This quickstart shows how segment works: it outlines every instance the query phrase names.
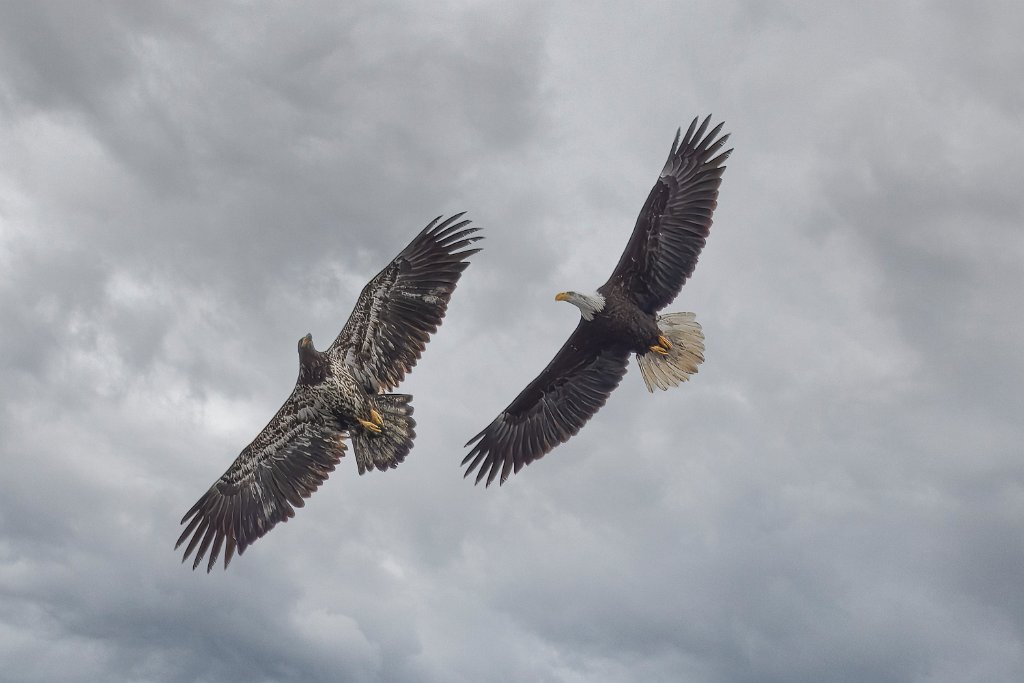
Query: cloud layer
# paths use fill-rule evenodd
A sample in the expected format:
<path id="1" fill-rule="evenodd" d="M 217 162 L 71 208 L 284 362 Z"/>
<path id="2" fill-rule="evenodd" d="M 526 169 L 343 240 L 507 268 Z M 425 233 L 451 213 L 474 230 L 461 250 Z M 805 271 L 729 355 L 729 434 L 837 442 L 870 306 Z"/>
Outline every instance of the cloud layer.
<path id="1" fill-rule="evenodd" d="M 1024 470 L 1022 414 L 1024 311 L 1023 163 L 1021 11 L 1008 3 L 856 5 L 734 2 L 678 5 L 351 2 L 186 8 L 170 3 L 24 4 L 0 10 L 0 457 L 0 655 L 12 680 L 35 681 L 723 681 L 1014 681 L 1024 676 Z M 350 457 L 292 521 L 260 540 L 226 572 L 191 573 L 171 550 L 181 516 L 287 397 L 296 373 L 295 340 L 310 331 L 321 348 L 339 331 L 362 285 L 434 216 L 465 210 L 488 236 L 454 296 L 447 320 L 403 388 L 416 396 L 417 446 L 400 469 L 358 477 Z M 577 310 L 551 301 L 555 291 L 596 288 L 614 265 L 678 126 L 705 112 L 725 120 L 734 145 L 710 239 L 694 276 L 670 310 L 695 310 L 707 336 L 707 362 L 689 385 L 650 397 L 634 367 L 599 415 L 575 438 L 496 489 L 461 479 L 462 446 L 541 369 L 576 324 Z"/>

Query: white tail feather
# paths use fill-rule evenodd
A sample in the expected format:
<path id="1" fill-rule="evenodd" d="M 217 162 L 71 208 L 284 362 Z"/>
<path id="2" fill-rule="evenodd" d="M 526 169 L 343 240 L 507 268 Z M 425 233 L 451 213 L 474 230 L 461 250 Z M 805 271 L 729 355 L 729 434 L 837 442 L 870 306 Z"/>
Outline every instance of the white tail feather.
<path id="1" fill-rule="evenodd" d="M 698 367 L 704 360 L 704 336 L 693 312 L 667 314 L 658 317 L 657 323 L 662 333 L 673 345 L 666 356 L 651 352 L 636 355 L 642 376 L 649 391 L 653 393 L 655 388 L 666 390 L 688 380 L 690 376 L 697 373 Z"/>

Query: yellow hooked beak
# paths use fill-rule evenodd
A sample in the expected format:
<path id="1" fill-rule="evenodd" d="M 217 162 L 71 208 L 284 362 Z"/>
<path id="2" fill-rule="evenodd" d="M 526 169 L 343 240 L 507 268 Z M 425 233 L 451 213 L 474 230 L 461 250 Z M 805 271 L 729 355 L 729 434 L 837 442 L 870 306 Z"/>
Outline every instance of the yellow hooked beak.
<path id="1" fill-rule="evenodd" d="M 567 292 L 563 292 L 556 294 L 555 299 L 557 301 L 565 301 L 569 300 L 569 293 Z"/>

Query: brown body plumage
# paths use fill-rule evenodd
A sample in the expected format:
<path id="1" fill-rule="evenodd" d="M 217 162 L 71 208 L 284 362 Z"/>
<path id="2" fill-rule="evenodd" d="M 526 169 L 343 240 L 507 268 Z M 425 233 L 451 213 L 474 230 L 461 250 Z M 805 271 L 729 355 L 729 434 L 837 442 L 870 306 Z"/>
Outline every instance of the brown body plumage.
<path id="1" fill-rule="evenodd" d="M 286 521 L 327 478 L 345 453 L 347 437 L 352 439 L 359 473 L 396 467 L 409 454 L 415 435 L 410 395 L 390 393 L 418 361 L 431 334 L 438 329 L 468 258 L 480 249 L 467 247 L 480 239 L 459 213 L 440 223 L 440 216 L 423 229 L 399 255 L 365 286 L 344 328 L 326 351 L 317 351 L 308 334 L 298 344 L 300 366 L 295 388 L 274 417 L 182 519 L 186 526 L 175 547 L 188 540 L 183 560 L 195 552 L 194 570 L 209 552 L 208 571 L 214 566 L 223 547 L 225 569 L 236 550 L 239 554 L 281 521 Z"/>

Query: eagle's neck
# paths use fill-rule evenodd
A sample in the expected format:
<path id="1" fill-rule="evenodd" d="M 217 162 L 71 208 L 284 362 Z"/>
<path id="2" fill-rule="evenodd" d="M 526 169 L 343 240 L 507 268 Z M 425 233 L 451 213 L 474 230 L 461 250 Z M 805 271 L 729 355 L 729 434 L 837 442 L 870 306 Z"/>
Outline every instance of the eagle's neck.
<path id="1" fill-rule="evenodd" d="M 587 321 L 591 321 L 597 313 L 601 312 L 605 306 L 605 297 L 599 293 L 595 293 L 589 294 L 576 293 L 569 301 L 580 309 L 582 317 Z"/>
<path id="2" fill-rule="evenodd" d="M 310 346 L 300 350 L 300 363 L 298 383 L 305 385 L 313 385 L 318 384 L 324 381 L 328 373 L 328 364 L 326 356 Z"/>

